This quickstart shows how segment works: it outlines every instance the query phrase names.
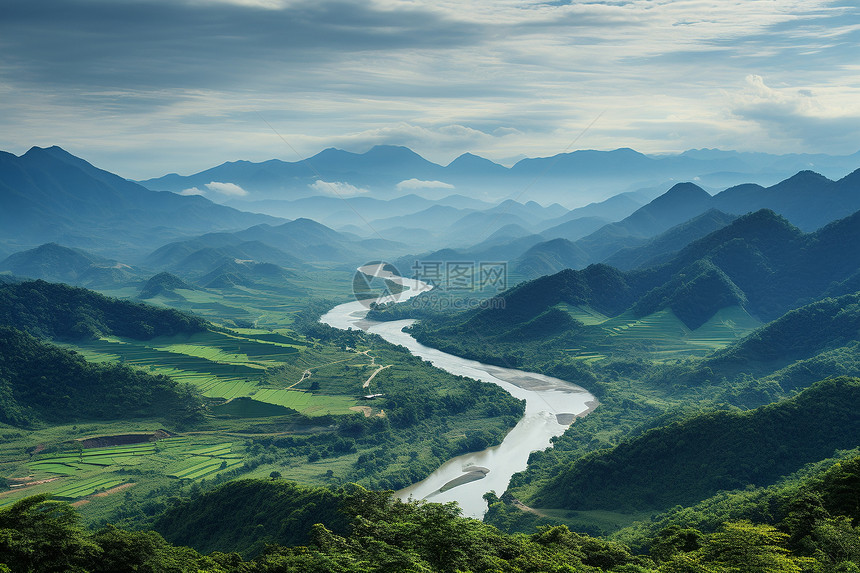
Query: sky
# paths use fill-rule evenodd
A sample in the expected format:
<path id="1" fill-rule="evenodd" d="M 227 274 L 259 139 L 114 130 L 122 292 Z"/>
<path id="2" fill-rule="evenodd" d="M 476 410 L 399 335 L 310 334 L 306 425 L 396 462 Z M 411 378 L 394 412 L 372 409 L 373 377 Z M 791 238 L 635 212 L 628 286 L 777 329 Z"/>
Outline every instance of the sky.
<path id="1" fill-rule="evenodd" d="M 360 153 L 377 144 L 404 145 L 443 165 L 466 151 L 509 165 L 523 157 L 549 156 L 578 149 L 633 148 L 644 153 L 667 153 L 702 147 L 778 153 L 813 152 L 845 155 L 860 151 L 860 7 L 852 0 L 619 0 L 558 2 L 418 0 L 3 0 L 0 22 L 0 149 L 20 155 L 32 146 L 59 145 L 99 166 L 129 178 L 142 179 L 174 172 L 190 174 L 230 160 L 299 160 L 330 146 Z"/>

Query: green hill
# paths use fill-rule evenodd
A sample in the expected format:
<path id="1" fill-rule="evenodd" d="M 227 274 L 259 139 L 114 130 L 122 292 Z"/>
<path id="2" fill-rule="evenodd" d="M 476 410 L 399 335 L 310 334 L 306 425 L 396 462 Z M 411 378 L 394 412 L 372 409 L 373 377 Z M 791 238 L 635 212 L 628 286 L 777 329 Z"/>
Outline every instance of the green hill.
<path id="1" fill-rule="evenodd" d="M 255 556 L 264 550 L 267 544 L 300 545 L 308 543 L 312 526 L 317 523 L 325 524 L 327 528 L 338 533 L 346 533 L 349 517 L 344 513 L 345 497 L 325 488 L 312 488 L 285 481 L 240 480 L 228 483 L 196 499 L 187 501 L 170 509 L 157 520 L 153 527 L 172 543 L 189 546 L 204 553 L 215 551 L 238 552 L 246 556 Z"/>
<path id="2" fill-rule="evenodd" d="M 157 336 L 199 332 L 207 329 L 208 321 L 178 311 L 108 297 L 86 289 L 38 280 L 11 284 L 0 285 L 0 325 L 11 326 L 41 337 L 60 339 L 74 339 L 89 338 L 101 335 L 113 335 L 137 339 L 149 339 Z"/>
<path id="3" fill-rule="evenodd" d="M 814 356 L 826 350 L 841 347 L 860 338 L 860 293 L 836 298 L 827 298 L 791 311 L 723 350 L 719 351 L 702 363 L 701 368 L 708 368 L 717 373 L 728 376 L 743 372 L 754 374 L 768 373 L 797 361 Z"/>
<path id="4" fill-rule="evenodd" d="M 652 268 L 623 271 L 604 265 L 591 265 L 581 270 L 568 269 L 521 284 L 500 295 L 486 307 L 451 316 L 437 317 L 415 327 L 416 334 L 427 342 L 451 348 L 473 344 L 463 336 L 478 330 L 483 340 L 502 341 L 511 333 L 558 304 L 588 307 L 612 319 L 629 310 L 635 318 L 642 318 L 662 310 L 670 310 L 692 331 L 706 323 L 722 309 L 740 307 L 763 322 L 773 320 L 790 310 L 821 298 L 837 285 L 844 290 L 860 269 L 860 212 L 810 234 L 805 234 L 771 211 L 763 210 L 742 217 L 683 248 L 668 262 Z M 592 325 L 590 330 L 571 328 L 566 338 L 568 347 L 586 343 L 599 344 L 601 329 Z M 384 318 L 384 313 L 374 313 L 375 318 Z"/>
<path id="5" fill-rule="evenodd" d="M 571 509 L 610 509 L 614 510 L 663 509 L 679 504 L 689 505 L 723 490 L 765 485 L 795 471 L 805 464 L 831 456 L 836 450 L 855 447 L 860 441 L 860 418 L 856 414 L 854 406 L 860 399 L 860 378 L 835 378 L 817 383 L 793 398 L 745 412 L 720 411 L 703 414 L 648 431 L 638 437 L 622 442 L 610 450 L 594 452 L 561 469 L 557 476 L 539 488 L 530 500 L 539 506 L 561 507 Z"/>
<path id="6" fill-rule="evenodd" d="M 29 335 L 16 329 L 0 326 L 0 422 L 18 426 L 29 426 L 39 422 L 67 422 L 85 420 L 132 419 L 143 417 L 178 420 L 193 416 L 200 407 L 200 400 L 188 385 L 182 385 L 163 375 L 155 376 L 120 364 L 94 364 L 88 362 L 74 352 L 41 342 Z"/>

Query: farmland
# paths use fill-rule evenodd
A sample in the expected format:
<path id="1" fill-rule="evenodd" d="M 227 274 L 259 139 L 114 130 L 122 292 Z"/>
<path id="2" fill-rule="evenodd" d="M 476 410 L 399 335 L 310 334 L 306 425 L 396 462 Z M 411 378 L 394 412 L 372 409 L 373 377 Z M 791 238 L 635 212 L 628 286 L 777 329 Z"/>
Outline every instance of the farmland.
<path id="1" fill-rule="evenodd" d="M 3 456 L 5 469 L 26 476 L 12 481 L 11 490 L 0 495 L 0 507 L 11 504 L 22 496 L 48 492 L 57 498 L 72 501 L 81 500 L 123 484 L 131 484 L 148 476 L 159 475 L 179 481 L 185 480 L 189 482 L 213 476 L 241 465 L 245 457 L 240 442 L 215 441 L 210 437 L 160 437 L 161 432 L 139 434 L 143 442 L 103 447 L 84 447 L 93 438 L 85 434 L 80 438 L 53 444 L 49 441 L 65 436 L 95 429 L 111 429 L 94 426 L 80 428 L 74 426 L 41 430 L 28 437 L 47 441 L 39 444 L 46 449 L 22 457 L 21 446 L 28 441 L 23 434 L 16 436 L 5 434 L 8 440 L 0 450 Z M 101 436 L 98 441 L 111 441 L 112 436 Z"/>
<path id="2" fill-rule="evenodd" d="M 139 340 L 110 335 L 56 343 L 92 362 L 119 363 L 154 374 L 166 375 L 202 398 L 203 410 L 181 422 L 150 418 L 45 426 L 24 431 L 9 427 L 0 428 L 0 473 L 12 487 L 0 494 L 0 506 L 29 495 L 45 492 L 74 502 L 85 522 L 141 524 L 177 500 L 236 477 L 270 478 L 270 473 L 307 484 L 337 484 L 352 480 L 378 489 L 398 489 L 423 478 L 444 461 L 460 453 L 499 442 L 521 414 L 522 404 L 495 386 L 450 375 L 373 336 L 334 330 L 317 324 L 315 316 L 303 317 L 299 327 L 292 312 L 271 307 L 264 327 L 255 308 L 243 307 L 256 325 L 223 317 L 207 331 Z M 194 291 L 197 300 L 228 300 L 220 295 Z M 151 434 L 145 440 L 122 441 L 136 434 Z M 360 400 L 366 393 L 380 396 L 373 401 Z"/>
<path id="3" fill-rule="evenodd" d="M 226 400 L 246 398 L 291 409 L 307 415 L 345 414 L 356 404 L 355 398 L 361 393 L 361 372 L 372 360 L 361 353 L 311 346 L 285 334 L 245 328 L 241 333 L 234 331 L 217 331 L 140 341 L 108 337 L 65 345 L 92 361 L 118 361 L 159 374 L 165 374 L 178 381 L 192 384 L 207 398 Z M 303 383 L 303 373 L 308 371 L 324 377 L 335 365 L 352 364 L 355 368 L 354 384 L 343 383 L 337 390 L 338 396 L 309 392 L 310 382 Z"/>
<path id="4" fill-rule="evenodd" d="M 748 334 L 762 324 L 740 307 L 728 307 L 720 310 L 698 329 L 691 330 L 667 308 L 643 317 L 636 317 L 629 311 L 612 318 L 606 317 L 588 307 L 576 306 L 563 303 L 556 306 L 575 319 L 592 328 L 581 339 L 582 347 L 564 349 L 570 357 L 588 364 L 604 359 L 619 348 L 628 348 L 648 353 L 653 359 L 658 361 L 688 356 L 703 356 L 726 346 Z"/>

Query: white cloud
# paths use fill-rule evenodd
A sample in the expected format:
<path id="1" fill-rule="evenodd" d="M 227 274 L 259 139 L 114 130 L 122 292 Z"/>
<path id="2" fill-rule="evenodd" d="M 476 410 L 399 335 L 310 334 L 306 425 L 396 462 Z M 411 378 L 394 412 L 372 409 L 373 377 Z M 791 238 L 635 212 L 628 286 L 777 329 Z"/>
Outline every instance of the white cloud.
<path id="1" fill-rule="evenodd" d="M 414 178 L 399 182 L 396 186 L 397 190 L 414 189 L 455 189 L 454 185 L 442 181 L 434 180 L 421 180 Z"/>
<path id="2" fill-rule="evenodd" d="M 775 152 L 828 150 L 854 153 L 857 143 L 847 136 L 835 140 L 786 137 L 782 131 L 764 128 L 763 108 L 812 122 L 850 117 L 860 89 L 855 53 L 860 37 L 860 7 L 843 0 L 621 0 L 553 2 L 546 0 L 371 0 L 362 4 L 328 0 L 150 0 L 142 3 L 45 0 L 47 4 L 10 0 L 9 18 L 0 18 L 0 41 L 7 56 L 0 68 L 0 149 L 22 153 L 32 145 L 59 144 L 99 166 L 137 180 L 171 172 L 194 173 L 226 161 L 281 159 L 293 161 L 332 146 L 360 152 L 376 144 L 406 145 L 427 158 L 443 164 L 467 151 L 492 159 L 553 155 L 569 147 L 611 149 L 630 146 L 645 152 L 674 151 L 703 146 Z M 748 87 L 748 101 L 731 101 L 724 95 L 739 79 L 756 70 L 767 70 L 767 85 Z M 601 119 L 576 142 L 577 135 L 603 111 Z M 795 102 L 800 95 L 816 102 Z"/>
<path id="3" fill-rule="evenodd" d="M 226 182 L 219 182 L 213 181 L 205 185 L 207 189 L 223 195 L 232 196 L 247 196 L 248 192 L 238 185 L 234 183 Z"/>
<path id="4" fill-rule="evenodd" d="M 812 90 L 807 87 L 785 87 L 775 88 L 768 85 L 760 75 L 747 75 L 745 89 L 739 93 L 730 95 L 731 113 L 736 117 L 756 125 L 769 139 L 788 138 L 802 143 L 806 146 L 825 151 L 834 151 L 857 146 L 856 134 L 860 127 L 860 104 L 846 105 L 840 99 L 829 97 L 826 90 Z"/>
<path id="5" fill-rule="evenodd" d="M 344 182 L 327 182 L 322 180 L 318 180 L 308 186 L 309 187 L 323 194 L 334 196 L 343 197 L 352 196 L 367 193 L 367 189 L 357 187 L 351 184 Z"/>
<path id="6" fill-rule="evenodd" d="M 204 191 L 196 187 L 185 189 L 178 193 L 184 196 L 205 195 Z"/>

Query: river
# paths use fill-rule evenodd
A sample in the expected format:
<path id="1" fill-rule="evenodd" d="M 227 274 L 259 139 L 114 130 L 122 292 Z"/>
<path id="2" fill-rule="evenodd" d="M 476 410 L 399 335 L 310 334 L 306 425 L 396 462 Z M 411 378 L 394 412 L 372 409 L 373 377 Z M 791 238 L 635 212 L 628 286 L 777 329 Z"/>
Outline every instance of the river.
<path id="1" fill-rule="evenodd" d="M 598 404 L 596 398 L 584 389 L 566 381 L 540 374 L 490 365 L 459 357 L 422 345 L 401 330 L 415 321 L 407 320 L 380 322 L 366 320 L 367 305 L 357 301 L 336 306 L 321 318 L 321 322 L 340 329 L 357 328 L 376 334 L 393 344 L 404 346 L 417 356 L 448 372 L 496 384 L 514 396 L 526 401 L 525 415 L 497 446 L 456 457 L 446 462 L 425 479 L 395 493 L 402 499 L 414 498 L 437 502 L 457 501 L 466 516 L 481 519 L 488 508 L 482 494 L 491 490 L 500 495 L 504 492 L 512 475 L 525 469 L 530 452 L 544 449 L 551 445 L 550 439 L 563 433 L 575 418 L 586 414 Z M 431 289 L 428 285 L 420 281 L 390 275 L 379 266 L 360 268 L 368 276 L 389 278 L 410 288 L 396 296 L 399 302 Z"/>

